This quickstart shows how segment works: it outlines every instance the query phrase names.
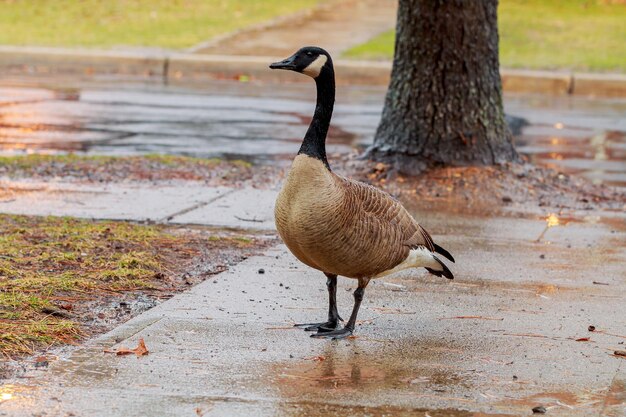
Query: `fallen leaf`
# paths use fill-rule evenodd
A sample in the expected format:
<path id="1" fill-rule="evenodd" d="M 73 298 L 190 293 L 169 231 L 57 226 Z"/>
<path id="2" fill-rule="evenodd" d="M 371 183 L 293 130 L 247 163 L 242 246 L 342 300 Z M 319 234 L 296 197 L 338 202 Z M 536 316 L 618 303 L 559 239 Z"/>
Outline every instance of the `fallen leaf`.
<path id="1" fill-rule="evenodd" d="M 583 342 L 590 341 L 590 338 L 588 337 L 584 337 L 580 338 L 574 340 L 578 342 Z"/>
<path id="2" fill-rule="evenodd" d="M 40 356 L 36 358 L 34 364 L 35 368 L 48 367 L 49 363 L 49 361 L 47 357 L 43 356 Z"/>
<path id="3" fill-rule="evenodd" d="M 134 349 L 134 351 L 138 357 L 139 356 L 147 355 L 149 352 L 146 346 L 143 338 L 140 338 L 138 344 L 137 348 Z"/>
<path id="4" fill-rule="evenodd" d="M 139 338 L 138 345 L 135 349 L 129 349 L 125 347 L 121 347 L 116 350 L 106 349 L 105 348 L 104 353 L 113 353 L 119 356 L 127 355 L 136 353 L 137 357 L 147 355 L 149 352 L 146 346 L 143 338 Z"/>

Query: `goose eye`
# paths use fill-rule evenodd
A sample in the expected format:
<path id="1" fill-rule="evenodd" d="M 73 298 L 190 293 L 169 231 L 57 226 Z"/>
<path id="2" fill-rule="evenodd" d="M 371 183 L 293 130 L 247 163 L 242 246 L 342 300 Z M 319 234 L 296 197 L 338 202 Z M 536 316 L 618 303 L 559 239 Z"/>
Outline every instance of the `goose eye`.
<path id="1" fill-rule="evenodd" d="M 308 51 L 310 52 L 306 52 L 306 55 L 310 57 L 311 56 L 313 55 L 312 52 Z"/>

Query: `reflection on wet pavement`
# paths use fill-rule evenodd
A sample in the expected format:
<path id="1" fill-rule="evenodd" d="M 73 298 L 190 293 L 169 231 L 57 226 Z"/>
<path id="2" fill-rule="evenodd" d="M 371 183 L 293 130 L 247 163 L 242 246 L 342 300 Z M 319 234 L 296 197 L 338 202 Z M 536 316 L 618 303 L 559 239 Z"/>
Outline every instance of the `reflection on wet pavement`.
<path id="1" fill-rule="evenodd" d="M 464 371 L 453 363 L 462 359 L 463 348 L 452 346 L 436 340 L 380 340 L 377 349 L 360 349 L 358 342 L 352 345 L 345 352 L 329 343 L 322 354 L 299 361 L 275 365 L 275 378 L 283 397 L 301 399 L 302 396 L 324 396 L 327 400 L 357 390 L 362 393 L 369 390 L 396 389 L 403 391 L 408 387 L 417 394 L 421 395 L 445 391 L 456 386 L 467 388 L 471 386 L 471 372 Z M 406 358 L 400 363 L 396 358 Z"/>
<path id="2" fill-rule="evenodd" d="M 11 87 L 0 88 L 0 154 L 7 155 L 37 152 L 48 153 L 63 152 L 122 155 L 149 153 L 165 153 L 203 157 L 220 157 L 258 162 L 286 162 L 297 150 L 314 106 L 314 90 L 305 85 L 268 86 L 214 81 L 199 92 L 165 87 L 133 87 L 125 89 L 100 89 L 92 88 L 55 90 Z M 626 101 L 536 96 L 506 96 L 505 107 L 509 114 L 527 119 L 529 123 L 516 139 L 518 149 L 533 161 L 565 172 L 581 174 L 594 181 L 624 187 L 626 183 Z M 384 92 L 383 88 L 342 87 L 328 140 L 329 153 L 346 152 L 367 146 L 371 142 L 379 119 Z"/>

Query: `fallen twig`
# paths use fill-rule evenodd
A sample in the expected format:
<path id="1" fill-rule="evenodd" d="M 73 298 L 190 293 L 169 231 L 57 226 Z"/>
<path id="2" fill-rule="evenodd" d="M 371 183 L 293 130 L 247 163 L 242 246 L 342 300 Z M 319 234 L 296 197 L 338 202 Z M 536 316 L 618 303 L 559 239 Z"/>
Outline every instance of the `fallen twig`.
<path id="1" fill-rule="evenodd" d="M 252 222 L 256 222 L 260 223 L 264 221 L 265 220 L 253 219 L 255 218 L 251 219 L 243 218 L 235 215 L 234 217 L 239 220 L 243 221 Z"/>
<path id="2" fill-rule="evenodd" d="M 378 311 L 382 314 L 416 314 L 416 312 L 408 311 L 403 311 L 398 309 L 382 307 L 373 307 L 372 310 Z"/>
<path id="3" fill-rule="evenodd" d="M 455 316 L 453 317 L 440 317 L 439 320 L 463 319 L 472 319 L 491 320 L 501 321 L 504 319 L 502 318 L 489 317 L 481 316 Z"/>
<path id="4" fill-rule="evenodd" d="M 267 327 L 264 329 L 269 330 L 285 330 L 298 329 L 298 327 L 294 326 L 284 326 L 280 327 Z"/>
<path id="5" fill-rule="evenodd" d="M 626 339 L 626 336 L 621 335 L 608 332 L 604 330 L 599 330 L 594 327 L 596 326 L 589 326 L 588 329 L 591 332 L 608 335 L 612 336 Z"/>
<path id="6" fill-rule="evenodd" d="M 533 334 L 515 333 L 503 333 L 503 335 L 510 336 L 524 337 L 543 338 L 550 338 L 550 337 L 543 335 L 537 334 Z"/>

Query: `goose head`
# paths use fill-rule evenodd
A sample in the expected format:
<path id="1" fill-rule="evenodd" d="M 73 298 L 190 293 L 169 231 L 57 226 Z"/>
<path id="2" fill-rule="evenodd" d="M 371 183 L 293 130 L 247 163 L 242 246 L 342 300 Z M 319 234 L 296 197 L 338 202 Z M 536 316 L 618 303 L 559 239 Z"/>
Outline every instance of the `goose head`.
<path id="1" fill-rule="evenodd" d="M 290 57 L 278 62 L 272 63 L 270 66 L 271 69 L 279 69 L 288 70 L 305 74 L 315 79 L 324 71 L 332 70 L 332 61 L 329 54 L 322 48 L 308 46 L 310 47 L 303 47 Z"/>

